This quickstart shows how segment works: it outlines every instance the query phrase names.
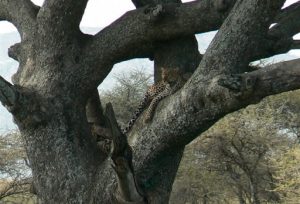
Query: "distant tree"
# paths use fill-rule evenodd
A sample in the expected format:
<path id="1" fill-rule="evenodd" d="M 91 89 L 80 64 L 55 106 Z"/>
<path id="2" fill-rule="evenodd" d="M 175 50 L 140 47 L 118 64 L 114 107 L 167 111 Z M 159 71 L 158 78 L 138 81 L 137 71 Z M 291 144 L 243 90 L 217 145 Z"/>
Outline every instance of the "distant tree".
<path id="1" fill-rule="evenodd" d="M 214 203 L 216 204 L 229 203 L 233 201 L 236 195 L 232 192 L 232 186 L 226 181 L 226 177 L 222 175 L 217 171 L 214 171 L 209 168 L 209 162 L 205 161 L 210 159 L 207 156 L 199 152 L 198 145 L 191 144 L 185 151 L 184 156 L 182 160 L 174 183 L 170 200 L 170 204 L 178 204 L 185 203 L 200 204 Z"/>
<path id="2" fill-rule="evenodd" d="M 118 74 L 114 76 L 116 81 L 116 85 L 111 89 L 100 92 L 100 97 L 104 105 L 109 102 L 113 104 L 116 115 L 118 121 L 121 125 L 125 125 L 130 119 L 137 108 L 140 102 L 143 98 L 147 89 L 153 82 L 153 75 L 149 73 L 145 73 L 141 68 L 137 68 L 125 74 Z"/>
<path id="3" fill-rule="evenodd" d="M 299 109 L 300 105 L 299 90 L 295 91 L 289 92 L 266 98 L 257 105 L 253 105 L 225 117 L 186 148 L 173 188 L 171 203 L 177 203 L 192 202 L 205 203 L 201 195 L 205 195 L 206 202 L 217 203 L 253 203 L 254 201 L 252 189 L 257 189 L 258 202 L 265 203 L 265 202 L 288 203 L 293 202 L 298 199 L 296 193 L 288 193 L 284 189 L 285 187 L 289 188 L 287 184 L 296 185 L 289 187 L 296 189 L 299 183 L 297 179 L 297 165 L 300 161 L 294 152 L 292 157 L 287 157 L 289 151 L 297 150 L 298 144 L 297 136 L 300 129 L 299 122 Z M 254 181 L 255 188 L 250 187 Z"/>
<path id="4" fill-rule="evenodd" d="M 2 199 L 15 195 L 20 194 L 24 195 L 30 194 L 30 189 L 32 181 L 30 169 L 25 163 L 27 162 L 27 159 L 25 151 L 20 135 L 17 131 L 14 131 L 0 136 L 0 156 L 1 154 L 0 161 L 0 203 Z"/>
<path id="5" fill-rule="evenodd" d="M 288 135 L 290 134 L 283 135 L 279 130 L 284 126 L 279 124 L 285 124 L 285 120 L 290 120 L 289 115 L 281 114 L 281 117 L 279 117 L 276 101 L 279 97 L 265 100 L 260 104 L 255 107 L 250 108 L 228 116 L 209 131 L 203 135 L 202 144 L 199 144 L 199 151 L 206 156 L 206 162 L 205 166 L 214 170 L 226 173 L 228 177 L 229 185 L 234 186 L 234 191 L 242 204 L 247 202 L 255 204 L 266 202 L 280 202 L 279 195 L 272 190 L 276 188 L 276 182 L 274 177 L 275 171 L 272 160 L 276 155 L 282 155 L 285 149 L 295 142 L 295 138 Z M 286 107 L 286 109 L 290 109 L 292 115 L 292 107 Z M 291 123 L 286 129 L 294 126 Z M 267 102 L 271 100 L 275 100 L 270 103 Z M 284 106 L 287 105 L 283 103 L 280 105 Z M 243 114 L 242 119 L 239 115 Z M 264 107 L 269 105 L 269 108 Z"/>
<path id="6" fill-rule="evenodd" d="M 274 191 L 279 193 L 283 202 L 286 203 L 295 203 L 299 202 L 300 198 L 300 145 L 296 143 L 293 147 L 289 148 L 287 148 L 284 154 L 275 156 L 273 162 L 274 163 L 272 163 L 276 170 L 274 173 L 274 176 L 276 180 L 276 187 Z"/>
<path id="7" fill-rule="evenodd" d="M 266 96 L 300 88 L 299 59 L 256 69 L 248 65 L 253 61 L 272 56 L 299 48 L 299 42 L 292 37 L 299 32 L 299 2 L 281 10 L 285 0 L 264 1 L 260 0 L 205 0 L 182 3 L 177 0 L 145 0 L 133 1 L 137 9 L 127 12 L 117 20 L 93 36 L 82 33 L 79 28 L 88 0 L 46 0 L 41 7 L 36 6 L 29 0 L 0 0 L 0 19 L 12 22 L 17 27 L 22 41 L 9 49 L 9 56 L 19 61 L 19 67 L 12 80 L 12 84 L 0 77 L 0 101 L 11 113 L 21 132 L 32 170 L 34 185 L 43 203 L 163 203 L 168 203 L 173 183 L 185 146 L 227 114 L 259 101 Z M 114 64 L 127 60 L 141 57 L 153 59 L 154 63 L 154 82 L 161 80 L 161 68 L 178 69 L 183 73 L 192 72 L 192 76 L 182 88 L 159 103 L 151 122 L 147 123 L 138 120 L 128 135 L 121 135 L 110 104 L 104 114 L 100 105 L 97 88 L 110 72 Z M 207 32 L 219 30 L 209 47 L 204 55 L 200 55 L 194 34 Z M 114 145 L 110 154 L 105 154 L 97 145 L 93 130 L 103 128 Z"/>

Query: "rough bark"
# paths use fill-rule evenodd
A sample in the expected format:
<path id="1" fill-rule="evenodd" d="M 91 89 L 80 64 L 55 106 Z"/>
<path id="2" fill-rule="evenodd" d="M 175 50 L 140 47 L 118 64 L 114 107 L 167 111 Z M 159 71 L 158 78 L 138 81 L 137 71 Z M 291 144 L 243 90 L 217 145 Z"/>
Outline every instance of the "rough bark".
<path id="1" fill-rule="evenodd" d="M 168 65 L 194 68 L 199 59 L 192 35 L 197 32 L 205 32 L 221 28 L 190 79 L 181 90 L 161 101 L 151 123 L 146 125 L 139 119 L 127 139 L 133 150 L 133 160 L 132 171 L 135 175 L 136 182 L 143 192 L 149 203 L 166 203 L 170 193 L 170 187 L 174 179 L 184 146 L 226 114 L 256 102 L 269 95 L 300 88 L 299 60 L 280 63 L 248 73 L 243 72 L 249 68 L 249 62 L 254 59 L 282 51 L 281 47 L 274 47 L 274 43 L 282 42 L 276 37 L 269 41 L 272 31 L 268 29 L 278 12 L 284 0 L 274 0 L 266 2 L 259 0 L 237 1 L 233 7 L 218 0 L 212 1 L 205 0 L 183 4 L 177 3 L 168 3 L 140 8 L 129 12 L 94 36 L 83 35 L 78 26 L 87 1 L 76 2 L 69 0 L 56 1 L 46 0 L 41 9 L 37 8 L 28 1 L 14 1 L 0 0 L 0 19 L 9 20 L 17 26 L 22 36 L 22 42 L 10 49 L 10 56 L 20 61 L 20 66 L 13 78 L 14 86 L 0 78 L 0 100 L 11 112 L 24 138 L 26 150 L 31 164 L 36 191 L 44 203 L 113 203 L 118 187 L 132 183 L 130 179 L 125 182 L 121 181 L 111 165 L 110 157 L 97 146 L 96 139 L 92 134 L 89 122 L 103 125 L 102 110 L 96 107 L 100 104 L 99 98 L 95 97 L 96 88 L 108 74 L 115 63 L 137 57 L 154 57 L 158 66 Z M 136 6 L 147 5 L 149 1 L 134 1 Z M 184 56 L 179 56 L 186 50 L 193 52 Z M 294 42 L 288 45 L 286 49 L 296 46 Z M 187 46 L 182 51 L 178 51 L 180 45 Z M 175 49 L 169 54 L 165 53 L 168 48 Z M 125 193 L 122 197 L 131 197 L 132 194 Z M 298 26 L 300 21 L 293 21 L 293 25 Z M 14 2 L 20 13 L 13 7 Z M 151 0 L 150 4 L 160 2 Z M 105 122 L 105 127 L 112 130 Z M 95 111 L 102 116 L 96 116 Z"/>
<path id="2" fill-rule="evenodd" d="M 26 39 L 26 32 L 30 31 L 31 27 L 35 25 L 37 12 L 39 11 L 39 8 L 33 4 L 30 0 L 1 0 L 0 5 L 1 5 L 0 10 L 0 20 L 6 20 L 12 22 L 17 28 L 21 35 L 21 39 Z"/>
<path id="3" fill-rule="evenodd" d="M 86 72 L 82 73 L 88 75 L 86 77 L 98 84 L 105 78 L 111 69 L 113 63 L 129 59 L 143 57 L 153 57 L 156 49 L 156 43 L 166 40 L 174 39 L 179 36 L 184 36 L 193 34 L 199 32 L 205 32 L 215 30 L 221 25 L 226 16 L 226 12 L 221 14 L 216 7 L 211 3 L 212 1 L 205 0 L 181 4 L 172 3 L 161 5 L 155 5 L 149 8 L 142 8 L 132 11 L 130 11 L 97 34 L 94 38 L 88 38 L 84 48 L 83 54 L 84 64 L 87 64 Z M 90 50 L 94 50 L 94 54 L 91 53 Z M 103 48 L 107 51 L 102 52 Z M 110 59 L 109 61 L 103 59 Z M 127 32 L 129 30 L 132 32 Z"/>
<path id="4" fill-rule="evenodd" d="M 110 103 L 106 105 L 106 110 L 105 117 L 106 123 L 111 131 L 112 139 L 112 143 L 111 158 L 113 162 L 112 166 L 116 173 L 118 186 L 116 195 L 115 196 L 115 203 L 130 203 L 143 204 L 148 202 L 145 196 L 141 191 L 137 183 L 132 163 L 132 150 L 128 143 L 126 135 L 123 134 L 118 124 L 111 104 Z"/>
<path id="5" fill-rule="evenodd" d="M 161 68 L 174 69 L 179 68 L 184 73 L 192 73 L 197 67 L 201 59 L 201 56 L 198 50 L 198 46 L 197 41 L 194 35 L 190 35 L 179 38 L 166 41 L 162 41 L 158 42 L 154 45 L 153 54 L 150 58 L 154 60 L 154 79 L 155 83 L 161 80 Z M 179 166 L 183 151 L 183 150 L 177 152 L 174 156 L 168 158 L 169 162 L 167 163 L 171 166 L 163 165 L 166 167 L 156 171 L 157 175 L 155 179 L 160 180 L 165 180 L 165 182 L 161 182 L 155 188 L 164 189 L 163 197 L 159 194 L 153 194 L 152 199 L 153 200 L 155 195 L 158 197 L 155 202 L 167 203 L 170 195 L 166 192 L 171 192 L 173 182 L 176 173 Z M 151 7 L 151 6 L 165 3 L 181 3 L 181 0 L 160 0 L 156 1 L 152 0 L 145 1 L 133 1 L 138 9 L 142 6 L 146 6 Z M 168 171 L 170 173 L 165 175 L 166 169 L 172 169 L 172 172 Z"/>

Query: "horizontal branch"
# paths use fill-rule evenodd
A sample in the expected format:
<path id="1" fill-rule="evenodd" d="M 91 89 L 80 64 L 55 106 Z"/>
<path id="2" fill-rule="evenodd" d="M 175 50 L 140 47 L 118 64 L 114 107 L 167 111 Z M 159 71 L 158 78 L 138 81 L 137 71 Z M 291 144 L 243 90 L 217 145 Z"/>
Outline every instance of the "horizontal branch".
<path id="1" fill-rule="evenodd" d="M 218 29 L 227 15 L 223 13 L 218 12 L 216 8 L 211 5 L 208 1 L 204 0 L 204 1 L 185 3 L 186 4 L 171 4 L 159 5 L 149 8 L 143 8 L 128 12 L 119 19 L 99 33 L 87 44 L 87 49 L 96 48 L 96 51 L 101 52 L 104 45 L 117 45 L 105 51 L 110 55 L 114 53 L 114 63 L 128 59 L 128 57 L 133 57 L 142 50 L 150 50 L 143 48 L 145 43 L 148 45 L 156 41 L 160 41 L 170 39 L 179 36 L 189 35 L 195 33 L 206 32 Z"/>
<path id="2" fill-rule="evenodd" d="M 91 38 L 87 41 L 83 50 L 82 64 L 86 65 L 85 73 L 89 74 L 88 78 L 92 80 L 97 80 L 99 84 L 106 76 L 112 67 L 106 64 L 112 65 L 118 62 L 138 57 L 150 57 L 156 45 L 155 42 L 171 39 L 180 36 L 187 36 L 191 34 L 202 32 L 206 32 L 218 29 L 227 15 L 229 10 L 220 12 L 209 0 L 198 1 L 181 4 L 169 4 L 157 5 L 153 7 L 142 8 L 128 12 L 120 18 Z"/>
<path id="3" fill-rule="evenodd" d="M 136 8 L 138 8 L 146 6 L 153 5 L 157 4 L 157 1 L 153 0 L 131 0 L 133 4 L 134 4 Z M 166 0 L 160 0 L 159 3 L 170 3 L 170 1 Z M 176 1 L 171 1 L 174 3 L 181 3 L 181 0 L 174 0 Z"/>
<path id="4" fill-rule="evenodd" d="M 36 6 L 29 0 L 0 0 L 0 20 L 6 20 L 13 23 L 17 28 L 21 35 L 21 38 L 24 38 L 23 33 L 29 31 L 35 25 L 35 21 L 37 13 L 39 9 L 40 8 Z"/>
<path id="5" fill-rule="evenodd" d="M 300 63 L 300 59 L 296 59 L 294 60 L 282 62 L 267 66 L 256 71 L 239 75 L 235 75 L 223 78 L 221 81 L 221 84 L 231 90 L 237 98 L 241 97 L 245 100 L 247 105 L 259 102 L 263 98 L 267 96 L 293 90 L 300 88 L 300 68 L 299 70 Z M 244 101 L 241 104 L 245 103 Z"/>
<path id="6" fill-rule="evenodd" d="M 267 36 L 266 36 L 263 42 L 258 46 L 251 59 L 251 61 L 254 61 L 274 56 L 274 55 L 286 53 L 292 49 L 296 49 L 294 48 L 293 47 L 293 41 L 292 37 L 288 38 L 274 38 L 273 36 L 269 35 Z"/>
<path id="7" fill-rule="evenodd" d="M 181 4 L 164 4 L 149 8 L 143 8 L 128 12 L 122 17 L 100 32 L 95 36 L 90 38 L 87 42 L 82 53 L 84 53 L 82 63 L 85 67 L 83 76 L 88 75 L 84 77 L 91 79 L 88 81 L 83 81 L 84 84 L 94 82 L 94 86 L 100 84 L 110 71 L 113 65 L 118 62 L 138 57 L 152 57 L 156 46 L 156 42 L 159 42 L 170 39 L 174 39 L 180 36 L 187 36 L 191 34 L 205 32 L 218 29 L 227 15 L 235 1 L 232 0 L 230 5 L 226 11 L 221 12 L 209 1 L 200 1 Z M 247 46 L 246 42 L 254 42 L 258 41 L 257 45 L 251 44 L 257 49 L 248 54 L 250 61 L 268 57 L 281 53 L 284 53 L 291 49 L 292 44 L 291 39 L 274 39 L 267 34 L 267 29 L 266 25 L 270 25 L 275 15 L 278 11 L 276 10 L 268 20 L 260 18 L 259 20 L 265 21 L 264 27 L 258 31 L 249 29 L 246 33 L 249 32 L 261 33 L 255 36 L 260 39 L 249 39 L 244 41 L 240 44 L 236 43 L 234 38 L 231 43 L 227 44 L 230 49 L 232 45 L 239 45 L 240 50 L 244 50 L 241 45 Z M 238 23 L 242 17 L 238 16 L 235 21 Z M 236 31 L 236 29 L 227 31 L 227 32 Z M 154 13 L 159 16 L 154 17 Z M 250 21 L 252 25 L 256 23 Z M 247 67 L 242 64 L 241 67 Z M 257 11 L 253 10 L 254 14 Z M 95 52 L 90 52 L 91 49 Z M 225 51 L 223 53 L 229 53 Z M 237 60 L 231 61 L 236 62 Z"/>

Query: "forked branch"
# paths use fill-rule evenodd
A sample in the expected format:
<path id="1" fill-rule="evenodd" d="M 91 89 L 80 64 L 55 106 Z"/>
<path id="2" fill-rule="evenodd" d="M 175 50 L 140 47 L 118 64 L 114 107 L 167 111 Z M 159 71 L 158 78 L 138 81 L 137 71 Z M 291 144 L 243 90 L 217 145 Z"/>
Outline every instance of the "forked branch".
<path id="1" fill-rule="evenodd" d="M 95 36 L 91 38 L 87 41 L 83 51 L 83 64 L 87 66 L 84 72 L 93 76 L 86 76 L 90 79 L 97 80 L 99 84 L 111 70 L 111 66 L 107 66 L 107 58 L 112 65 L 118 62 L 129 59 L 140 57 L 151 57 L 155 48 L 155 42 L 167 40 L 180 36 L 190 35 L 199 32 L 206 32 L 218 29 L 227 15 L 230 8 L 226 10 L 227 12 L 220 12 L 213 6 L 209 0 L 198 1 L 182 4 L 171 3 L 158 5 L 153 7 L 141 8 L 133 11 L 129 11 L 113 23 L 101 31 Z M 91 49 L 95 52 L 90 52 Z"/>
<path id="2" fill-rule="evenodd" d="M 6 20 L 13 23 L 17 28 L 21 34 L 21 37 L 24 38 L 23 34 L 24 32 L 28 32 L 35 24 L 36 18 L 36 16 L 39 10 L 39 7 L 35 6 L 30 0 L 0 0 L 0 20 Z"/>
<path id="3" fill-rule="evenodd" d="M 252 72 L 238 75 L 234 75 L 224 78 L 219 81 L 219 84 L 231 90 L 237 96 L 242 96 L 249 101 L 253 103 L 257 102 L 267 95 L 271 95 L 281 93 L 287 91 L 298 89 L 300 88 L 300 59 L 282 62 L 268 66 Z"/>
<path id="4" fill-rule="evenodd" d="M 266 36 L 265 43 L 262 43 L 256 53 L 256 56 L 252 60 L 256 60 L 273 56 L 279 54 L 285 53 L 292 49 L 299 49 L 297 42 L 293 41 L 293 36 L 300 32 L 300 21 L 298 20 L 300 17 L 300 2 L 297 2 L 286 8 L 281 11 L 276 17 L 274 21 L 275 25 L 271 27 L 268 33 L 268 36 Z"/>
<path id="5" fill-rule="evenodd" d="M 136 123 L 129 136 L 129 141 L 134 149 L 134 162 L 137 171 L 148 166 L 156 165 L 151 163 L 163 155 L 167 155 L 175 149 L 183 147 L 208 128 L 223 116 L 231 112 L 239 109 L 253 102 L 250 99 L 246 101 L 238 99 L 236 95 L 218 84 L 220 76 L 229 74 L 240 73 L 247 68 L 251 58 L 261 42 L 259 33 L 267 35 L 269 24 L 282 5 L 284 1 L 280 0 L 270 1 L 268 5 L 259 0 L 249 0 L 247 1 L 239 0 L 217 34 L 204 56 L 199 66 L 192 76 L 181 90 L 160 102 L 153 118 L 153 122 L 146 126 L 139 119 Z M 148 172 L 146 181 L 155 179 L 150 176 L 156 177 L 158 172 Z M 270 94 L 270 90 L 265 90 L 264 95 L 260 93 L 260 99 Z"/>
<path id="6" fill-rule="evenodd" d="M 39 25 L 45 29 L 50 29 L 48 35 L 52 34 L 56 35 L 60 34 L 61 36 L 63 31 L 65 35 L 71 32 L 79 31 L 79 25 L 86 7 L 88 0 L 73 1 L 74 0 L 63 0 L 59 1 L 55 0 L 46 0 L 43 6 L 43 8 L 39 13 L 39 21 L 44 23 Z"/>

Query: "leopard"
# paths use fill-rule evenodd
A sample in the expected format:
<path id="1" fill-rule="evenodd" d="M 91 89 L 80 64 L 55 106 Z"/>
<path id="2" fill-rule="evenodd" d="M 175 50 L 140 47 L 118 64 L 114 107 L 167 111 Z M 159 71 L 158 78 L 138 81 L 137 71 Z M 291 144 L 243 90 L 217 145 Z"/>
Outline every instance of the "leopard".
<path id="1" fill-rule="evenodd" d="M 134 113 L 132 117 L 127 124 L 125 128 L 122 129 L 123 134 L 127 134 L 131 129 L 138 118 L 145 110 L 147 108 L 144 119 L 143 123 L 149 123 L 152 119 L 156 108 L 160 101 L 168 96 L 173 94 L 183 86 L 191 74 L 187 73 L 183 74 L 183 72 L 178 68 L 167 68 L 161 67 L 161 80 L 155 84 L 151 85 L 145 93 L 143 98 L 139 104 L 137 109 Z"/>

